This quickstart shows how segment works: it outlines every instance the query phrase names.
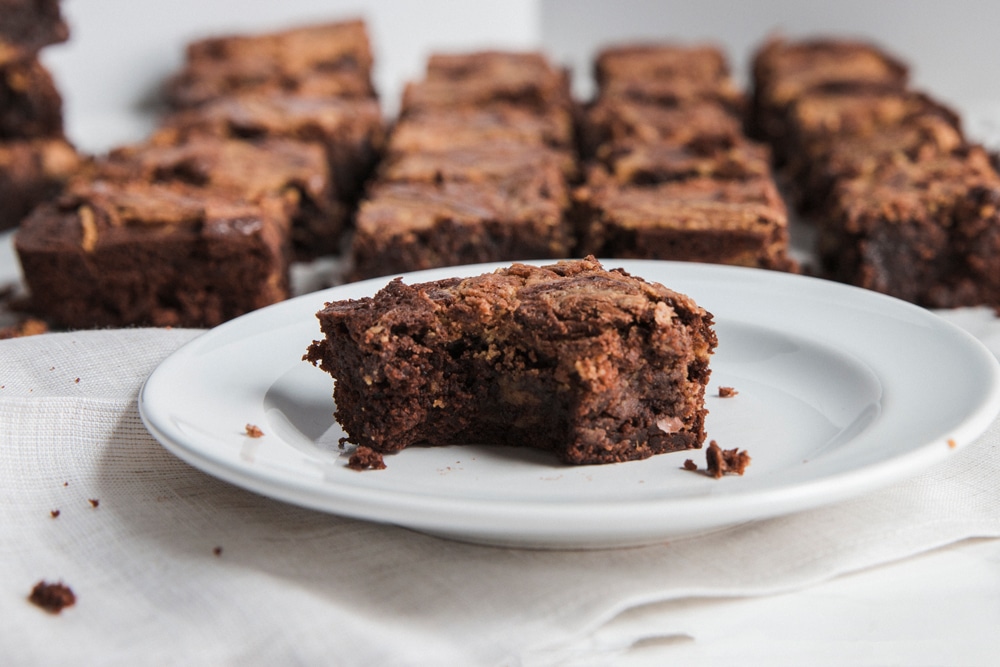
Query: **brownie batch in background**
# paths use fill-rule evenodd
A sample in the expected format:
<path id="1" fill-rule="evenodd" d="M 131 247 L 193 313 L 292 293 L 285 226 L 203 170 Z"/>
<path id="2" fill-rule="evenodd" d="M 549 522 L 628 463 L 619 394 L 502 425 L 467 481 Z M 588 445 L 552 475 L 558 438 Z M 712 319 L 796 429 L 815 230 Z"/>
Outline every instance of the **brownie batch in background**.
<path id="1" fill-rule="evenodd" d="M 789 40 L 774 38 L 753 56 L 754 90 L 751 124 L 760 136 L 774 143 L 798 206 L 818 228 L 817 255 L 825 276 L 899 297 L 927 307 L 947 308 L 981 305 L 1000 306 L 1000 177 L 985 151 L 964 138 L 957 115 L 935 99 L 910 87 L 905 65 L 873 44 L 844 40 Z"/>
<path id="2" fill-rule="evenodd" d="M 387 454 L 417 444 L 490 444 L 534 447 L 550 451 L 561 461 L 573 464 L 608 463 L 641 459 L 660 453 L 700 447 L 704 440 L 704 391 L 710 373 L 708 363 L 717 342 L 710 315 L 687 297 L 618 270 L 605 270 L 594 258 L 537 267 L 519 264 L 480 276 L 409 285 L 396 278 L 373 297 L 328 303 L 318 314 L 324 338 L 311 344 L 306 358 L 333 375 L 336 416 L 352 442 Z"/>
<path id="3" fill-rule="evenodd" d="M 472 262 L 598 255 L 712 262 L 789 270 L 787 210 L 775 187 L 768 150 L 754 139 L 768 140 L 796 205 L 815 219 L 824 275 L 938 307 L 1000 302 L 996 169 L 964 138 L 957 115 L 931 97 L 909 88 L 906 64 L 872 45 L 848 40 L 768 40 L 753 61 L 754 91 L 749 104 L 731 78 L 725 55 L 717 46 L 638 43 L 611 46 L 594 55 L 597 97 L 582 107 L 571 98 L 568 73 L 539 52 L 485 51 L 431 55 L 422 78 L 405 86 L 399 116 L 389 136 L 371 80 L 373 52 L 362 20 L 336 21 L 263 33 L 223 35 L 189 43 L 183 65 L 164 85 L 171 110 L 151 139 L 84 163 L 63 135 L 61 100 L 51 78 L 38 61 L 38 50 L 68 37 L 56 2 L 0 0 L 5 19 L 0 38 L 0 227 L 18 225 L 38 203 L 55 198 L 73 173 L 135 198 L 145 184 L 205 193 L 206 201 L 272 207 L 275 195 L 290 225 L 282 252 L 287 262 L 345 253 L 348 280 Z M 90 323 L 81 315 L 72 326 L 93 326 L 108 320 L 105 312 Z M 69 203 L 65 200 L 28 219 L 41 219 Z M 96 276 L 114 271 L 107 265 L 89 270 Z M 195 311 L 177 317 L 197 326 Z M 748 110 L 752 140 L 741 127 Z M 62 251 L 76 254 L 79 244 L 66 242 Z M 88 197 L 78 181 L 73 197 Z M 111 293 L 103 302 L 132 297 Z"/>

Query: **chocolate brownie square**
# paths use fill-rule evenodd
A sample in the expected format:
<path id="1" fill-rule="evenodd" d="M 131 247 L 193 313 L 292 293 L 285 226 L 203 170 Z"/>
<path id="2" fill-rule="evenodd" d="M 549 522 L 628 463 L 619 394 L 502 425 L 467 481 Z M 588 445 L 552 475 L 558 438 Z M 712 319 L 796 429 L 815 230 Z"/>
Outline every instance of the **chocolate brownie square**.
<path id="1" fill-rule="evenodd" d="M 604 97 L 585 111 L 581 124 L 581 152 L 586 156 L 595 156 L 601 147 L 608 149 L 617 144 L 639 144 L 670 143 L 682 145 L 694 144 L 727 147 L 744 138 L 742 120 L 715 102 L 697 101 L 677 108 L 621 98 Z"/>
<path id="2" fill-rule="evenodd" d="M 708 176 L 721 179 L 748 179 L 762 177 L 771 178 L 770 151 L 765 145 L 745 139 L 738 139 L 728 146 L 694 142 L 685 146 L 668 142 L 627 144 L 619 143 L 599 152 L 601 159 L 615 179 L 622 184 L 647 185 L 702 176 Z"/>
<path id="3" fill-rule="evenodd" d="M 909 71 L 905 64 L 873 44 L 848 39 L 811 39 L 792 41 L 781 38 L 772 38 L 753 55 L 752 66 L 754 90 L 752 98 L 750 126 L 754 135 L 772 142 L 781 161 L 794 150 L 786 146 L 787 119 L 788 106 L 810 92 L 828 90 L 848 92 L 866 89 L 903 91 L 907 87 Z"/>
<path id="4" fill-rule="evenodd" d="M 481 276 L 408 285 L 396 278 L 373 297 L 328 303 L 317 315 L 324 338 L 311 344 L 305 358 L 334 376 L 335 415 L 353 443 L 387 454 L 414 445 L 483 444 L 533 447 L 545 450 L 567 464 L 602 464 L 642 459 L 661 453 L 700 447 L 705 437 L 704 391 L 710 374 L 709 359 L 717 343 L 711 315 L 688 297 L 619 270 L 607 270 L 590 258 L 540 267 L 518 264 Z"/>
<path id="5" fill-rule="evenodd" d="M 0 65 L 33 58 L 42 47 L 66 41 L 69 36 L 69 31 L 61 13 L 59 0 L 0 0 Z"/>
<path id="6" fill-rule="evenodd" d="M 168 102 L 175 107 L 197 106 L 226 95 L 282 91 L 300 94 L 352 97 L 372 97 L 375 93 L 371 80 L 372 55 L 365 25 L 360 19 L 299 27 L 277 32 L 253 35 L 232 35 L 205 39 L 189 43 L 184 68 L 167 83 L 166 94 Z"/>
<path id="7" fill-rule="evenodd" d="M 886 164 L 872 173 L 839 181 L 832 195 L 833 207 L 820 221 L 818 252 L 826 273 L 832 278 L 889 294 L 927 307 L 948 308 L 978 305 L 1000 306 L 1000 180 L 984 150 L 973 146 L 966 150 L 918 162 L 903 161 Z"/>
<path id="8" fill-rule="evenodd" d="M 834 135 L 843 136 L 847 135 L 871 137 L 883 131 L 932 115 L 952 126 L 961 133 L 961 122 L 957 113 L 924 94 L 909 90 L 828 90 L 816 91 L 804 95 L 788 106 L 786 135 L 790 146 L 796 151 L 816 141 L 823 141 Z"/>
<path id="9" fill-rule="evenodd" d="M 839 181 L 847 179 L 867 178 L 888 164 L 906 162 L 922 162 L 967 149 L 967 143 L 960 130 L 949 120 L 936 115 L 927 115 L 880 129 L 873 134 L 817 136 L 806 145 L 802 146 L 789 161 L 785 171 L 789 176 L 789 190 L 801 211 L 809 214 L 821 211 L 828 207 L 832 190 Z"/>
<path id="10" fill-rule="evenodd" d="M 36 205 L 58 194 L 64 184 L 79 168 L 81 159 L 73 146 L 63 139 L 31 139 L 0 142 L 0 214 L 0 230 L 16 226 Z"/>
<path id="11" fill-rule="evenodd" d="M 581 239 L 579 253 L 611 257 L 705 262 L 794 271 L 795 265 L 788 256 L 788 227 L 787 212 L 773 180 L 768 177 L 728 180 L 703 177 L 648 186 L 623 185 L 595 170 L 589 176 L 588 185 L 575 190 L 575 215 Z"/>
<path id="12" fill-rule="evenodd" d="M 36 58 L 0 65 L 0 140 L 44 138 L 63 138 L 62 98 L 47 70 Z"/>
<path id="13" fill-rule="evenodd" d="M 535 172 L 545 183 L 544 187 L 554 201 L 568 202 L 567 183 L 577 177 L 577 163 L 571 153 L 546 147 L 536 147 L 513 143 L 490 143 L 459 148 L 392 154 L 380 166 L 377 177 L 384 182 L 413 182 L 436 183 L 452 181 L 495 183 L 502 188 L 505 181 L 523 180 L 525 174 Z"/>
<path id="14" fill-rule="evenodd" d="M 745 106 L 743 96 L 730 77 L 727 61 L 720 48 L 710 45 L 685 46 L 661 43 L 647 43 L 605 47 L 595 58 L 594 73 L 598 88 L 598 96 L 603 98 L 630 99 L 672 106 L 707 100 L 712 101 L 738 112 Z"/>
<path id="15" fill-rule="evenodd" d="M 338 200 L 353 206 L 385 143 L 386 126 L 379 104 L 375 99 L 356 99 L 321 97 L 277 93 L 254 96 L 237 96 L 220 98 L 196 108 L 175 112 L 163 120 L 154 140 L 166 143 L 177 143 L 204 135 L 257 142 L 264 139 L 290 139 L 319 145 L 325 150 L 332 179 L 331 186 Z"/>
<path id="16" fill-rule="evenodd" d="M 288 297 L 287 258 L 289 221 L 282 202 L 276 198 L 252 202 L 212 195 L 203 188 L 180 183 L 113 182 L 96 180 L 74 183 L 58 200 L 40 205 L 25 219 L 14 240 L 34 311 L 57 326 L 72 328 L 139 326 L 211 327 L 234 317 Z"/>
<path id="17" fill-rule="evenodd" d="M 484 51 L 462 54 L 434 54 L 428 60 L 426 76 L 422 81 L 408 83 L 403 92 L 401 103 L 401 116 L 417 111 L 468 106 L 480 108 L 496 104 L 511 105 L 540 112 L 553 108 L 569 109 L 573 106 L 568 73 L 564 70 L 552 66 L 542 54 L 534 52 L 496 51 Z"/>
<path id="18" fill-rule="evenodd" d="M 389 154 L 411 153 L 446 149 L 463 148 L 499 143 L 570 149 L 574 142 L 574 117 L 568 110 L 555 108 L 538 113 L 511 105 L 494 104 L 485 108 L 467 107 L 446 108 L 412 112 L 399 120 L 391 132 L 387 150 Z"/>
<path id="19" fill-rule="evenodd" d="M 553 193 L 552 184 L 561 181 L 562 175 L 529 170 L 497 182 L 445 181 L 439 182 L 384 182 L 375 184 L 369 197 L 360 203 L 351 250 L 352 264 L 351 279 L 359 279 L 429 268 L 483 262 L 568 257 L 572 248 L 572 236 L 563 201 Z"/>
<path id="20" fill-rule="evenodd" d="M 91 166 L 79 177 L 126 181 L 138 180 L 162 183 L 184 183 L 201 188 L 208 194 L 230 195 L 250 201 L 279 196 L 293 222 L 292 234 L 293 246 L 298 257 L 306 258 L 338 252 L 347 216 L 346 208 L 333 197 L 325 152 L 318 145 L 278 138 L 247 141 L 198 135 L 178 144 L 150 142 L 117 148 Z"/>

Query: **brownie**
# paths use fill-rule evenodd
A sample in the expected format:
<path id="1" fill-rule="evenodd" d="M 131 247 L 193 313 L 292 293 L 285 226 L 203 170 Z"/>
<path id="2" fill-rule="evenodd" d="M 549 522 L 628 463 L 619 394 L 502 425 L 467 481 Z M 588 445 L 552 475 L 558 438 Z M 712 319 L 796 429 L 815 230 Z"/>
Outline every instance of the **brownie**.
<path id="1" fill-rule="evenodd" d="M 64 136 L 63 128 L 62 99 L 47 69 L 35 58 L 0 65 L 0 140 L 43 138 L 60 138 Z"/>
<path id="2" fill-rule="evenodd" d="M 436 54 L 429 57 L 425 79 L 408 83 L 404 89 L 401 102 L 401 117 L 419 111 L 443 109 L 465 106 L 481 108 L 493 105 L 511 105 L 540 113 L 553 108 L 571 109 L 573 105 L 568 74 L 565 70 L 554 67 L 542 54 L 533 52 L 501 51 L 484 51 L 462 54 Z"/>
<path id="3" fill-rule="evenodd" d="M 554 175 L 531 170 L 499 182 L 446 181 L 438 183 L 379 182 L 375 185 L 369 197 L 360 204 L 351 248 L 352 268 L 349 274 L 353 280 L 423 269 L 483 262 L 569 257 L 573 242 L 565 204 L 550 189 Z"/>
<path id="4" fill-rule="evenodd" d="M 751 103 L 750 126 L 754 135 L 773 142 L 779 160 L 783 160 L 792 150 L 785 145 L 787 126 L 786 114 L 788 106 L 808 93 L 821 90 L 852 91 L 867 89 L 880 90 L 904 90 L 908 84 L 908 69 L 904 63 L 872 44 L 854 40 L 820 38 L 791 41 L 779 37 L 770 39 L 753 55 L 752 70 L 754 89 Z"/>
<path id="5" fill-rule="evenodd" d="M 598 96 L 602 98 L 630 99 L 669 105 L 681 105 L 692 102 L 709 100 L 736 111 L 742 110 L 744 103 L 743 96 L 731 79 L 726 58 L 720 49 L 711 45 L 686 46 L 658 43 L 620 45 L 607 47 L 597 54 L 594 65 L 594 74 L 598 89 Z"/>
<path id="6" fill-rule="evenodd" d="M 38 51 L 46 46 L 66 41 L 69 36 L 68 26 L 62 17 L 59 0 L 0 0 L 0 65 L 32 58 L 36 55 Z"/>
<path id="7" fill-rule="evenodd" d="M 269 93 L 276 90 L 301 94 L 349 97 L 370 97 L 376 95 L 371 80 L 372 55 L 365 25 L 361 19 L 299 27 L 281 31 L 255 35 L 233 35 L 208 38 L 188 44 L 184 68 L 167 82 L 166 95 L 168 102 L 175 107 L 197 106 L 227 95 Z"/>
<path id="8" fill-rule="evenodd" d="M 386 152 L 393 154 L 471 147 L 496 143 L 511 143 L 569 149 L 574 145 L 574 118 L 567 109 L 551 109 L 538 113 L 511 105 L 495 104 L 484 108 L 468 107 L 446 108 L 412 112 L 398 121 L 391 133 Z"/>
<path id="9" fill-rule="evenodd" d="M 679 107 L 672 107 L 622 98 L 606 97 L 599 100 L 585 112 L 581 125 L 581 152 L 586 156 L 598 155 L 601 148 L 609 149 L 616 144 L 636 144 L 669 143 L 682 145 L 697 144 L 703 146 L 730 146 L 744 137 L 742 121 L 727 109 L 714 102 L 698 101 Z"/>
<path id="10" fill-rule="evenodd" d="M 333 198 L 324 149 L 316 145 L 286 139 L 270 138 L 252 142 L 208 136 L 198 136 L 177 144 L 156 142 L 165 138 L 161 135 L 149 142 L 117 148 L 95 163 L 81 175 L 83 179 L 95 177 L 107 180 L 129 181 L 136 180 L 185 183 L 204 189 L 208 194 L 231 195 L 253 201 L 268 197 L 280 197 L 293 221 L 292 236 L 296 257 L 307 258 L 339 251 L 347 214 L 345 207 Z"/>
<path id="11" fill-rule="evenodd" d="M 765 145 L 743 139 L 727 147 L 720 147 L 710 143 L 682 145 L 665 142 L 652 143 L 618 144 L 603 152 L 599 151 L 603 162 L 617 181 L 623 184 L 647 185 L 702 176 L 709 176 L 722 179 L 743 179 L 761 177 L 771 177 L 770 152 Z"/>
<path id="12" fill-rule="evenodd" d="M 370 176 L 377 158 L 384 147 L 386 128 L 379 104 L 375 99 L 359 99 L 320 97 L 277 93 L 255 96 L 235 96 L 220 98 L 196 108 L 175 112 L 164 119 L 156 135 L 161 142 L 175 143 L 202 135 L 253 141 L 272 138 L 293 139 L 322 146 L 327 155 L 334 194 L 340 201 L 353 205 L 359 196 L 363 185 Z"/>
<path id="13" fill-rule="evenodd" d="M 438 183 L 448 181 L 459 181 L 501 184 L 513 180 L 522 181 L 525 173 L 534 172 L 546 181 L 544 186 L 554 201 L 568 203 L 567 182 L 577 177 L 577 164 L 573 155 L 568 152 L 542 146 L 534 147 L 521 144 L 496 142 L 467 147 L 392 154 L 379 166 L 378 177 L 381 181 Z"/>
<path id="14" fill-rule="evenodd" d="M 181 183 L 114 182 L 96 180 L 74 183 L 58 200 L 40 205 L 23 222 L 14 240 L 29 293 L 32 310 L 57 326 L 71 328 L 138 326 L 208 327 L 288 297 L 287 252 L 289 219 L 278 197 L 252 202 L 212 195 L 203 188 Z"/>
<path id="15" fill-rule="evenodd" d="M 790 191 L 800 209 L 808 215 L 828 208 L 833 187 L 841 180 L 869 176 L 888 164 L 904 162 L 920 162 L 967 149 L 967 144 L 960 130 L 951 121 L 936 115 L 928 115 L 881 129 L 873 134 L 849 135 L 836 135 L 817 137 L 798 151 L 787 164 L 787 172 L 790 176 Z"/>
<path id="16" fill-rule="evenodd" d="M 1000 179 L 990 163 L 987 153 L 976 146 L 967 150 L 917 162 L 903 161 L 890 163 L 871 173 L 838 181 L 831 197 L 834 206 L 820 219 L 818 254 L 829 277 L 885 293 L 928 307 L 945 308 L 978 305 L 1000 306 Z"/>
<path id="17" fill-rule="evenodd" d="M 408 285 L 396 278 L 373 297 L 327 303 L 318 315 L 324 339 L 313 342 L 304 357 L 334 376 L 335 415 L 353 443 L 387 454 L 414 445 L 474 444 L 528 446 L 549 451 L 567 464 L 601 464 L 643 459 L 655 454 L 700 447 L 705 437 L 704 391 L 710 373 L 708 360 L 717 343 L 710 314 L 688 297 L 618 270 L 607 270 L 590 258 L 540 267 L 518 264 L 481 276 Z"/>
<path id="18" fill-rule="evenodd" d="M 0 230 L 16 226 L 37 204 L 56 195 L 68 178 L 76 172 L 81 159 L 72 145 L 63 139 L 31 139 L 0 142 Z"/>
<path id="19" fill-rule="evenodd" d="M 786 138 L 795 152 L 815 142 L 826 140 L 832 136 L 872 136 L 927 117 L 933 117 L 952 126 L 957 132 L 961 133 L 961 120 L 954 111 L 924 94 L 909 90 L 864 90 L 852 90 L 815 91 L 802 96 L 788 105 Z"/>
<path id="20" fill-rule="evenodd" d="M 575 191 L 576 217 L 581 243 L 578 252 L 610 257 L 707 262 L 792 271 L 796 267 L 788 256 L 788 228 L 787 213 L 773 180 L 765 176 L 743 180 L 726 180 L 704 177 L 649 186 L 623 185 L 596 172 L 591 173 L 588 185 Z"/>

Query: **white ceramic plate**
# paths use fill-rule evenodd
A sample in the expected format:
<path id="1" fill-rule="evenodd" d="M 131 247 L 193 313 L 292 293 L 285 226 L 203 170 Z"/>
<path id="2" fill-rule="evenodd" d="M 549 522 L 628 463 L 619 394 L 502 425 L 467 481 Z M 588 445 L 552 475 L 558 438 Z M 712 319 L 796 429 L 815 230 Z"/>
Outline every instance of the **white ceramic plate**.
<path id="1" fill-rule="evenodd" d="M 688 457 L 704 467 L 703 451 L 677 452 L 635 462 L 601 466 L 566 467 L 538 450 L 473 445 L 411 448 L 386 458 L 386 470 L 358 472 L 345 467 L 348 454 L 337 446 L 343 432 L 333 419 L 332 378 L 301 359 L 309 343 L 320 335 L 315 314 L 326 301 L 370 295 L 387 282 L 383 279 L 351 284 L 295 298 L 231 321 L 195 339 L 164 361 L 145 383 L 138 406 L 149 431 L 173 453 L 203 471 L 263 495 L 339 515 L 394 524 L 460 540 L 542 548 L 595 548 L 642 544 L 817 507 L 889 484 L 945 459 L 983 433 L 1000 409 L 1000 372 L 996 358 L 972 336 L 923 309 L 872 292 L 811 278 L 751 269 L 672 262 L 605 260 L 606 267 L 619 267 L 688 294 L 715 315 L 719 343 L 708 393 L 708 434 L 724 448 L 747 449 L 753 460 L 745 475 L 716 479 L 681 469 Z M 499 265 L 479 265 L 414 273 L 404 277 L 408 283 L 489 271 Z M 243 427 L 249 423 L 261 427 L 264 437 L 247 438 Z M 719 399 L 718 386 L 735 386 L 738 396 Z"/>

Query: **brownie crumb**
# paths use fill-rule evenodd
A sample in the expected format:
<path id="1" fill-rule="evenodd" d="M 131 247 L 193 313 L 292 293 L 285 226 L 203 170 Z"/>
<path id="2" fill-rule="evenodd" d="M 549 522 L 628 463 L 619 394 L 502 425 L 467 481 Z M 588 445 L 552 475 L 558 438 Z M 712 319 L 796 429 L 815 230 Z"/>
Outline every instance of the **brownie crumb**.
<path id="1" fill-rule="evenodd" d="M 64 608 L 73 605 L 76 600 L 75 593 L 68 587 L 61 583 L 56 583 L 50 584 L 40 580 L 34 587 L 28 598 L 30 602 L 53 614 L 57 614 Z"/>
<path id="2" fill-rule="evenodd" d="M 220 557 L 223 551 L 223 549 L 221 546 L 217 546 L 213 548 L 213 555 L 217 557 Z"/>
<path id="3" fill-rule="evenodd" d="M 55 509 L 50 511 L 50 516 L 53 518 L 57 518 L 59 517 L 61 513 L 59 509 Z"/>
<path id="4" fill-rule="evenodd" d="M 737 396 L 739 392 L 735 388 L 727 386 L 720 386 L 718 392 L 719 397 L 726 398 Z"/>
<path id="5" fill-rule="evenodd" d="M 360 471 L 370 469 L 374 470 L 385 469 L 386 467 L 382 454 L 367 446 L 362 446 L 357 447 L 350 457 L 347 466 L 352 469 Z"/>
<path id="6" fill-rule="evenodd" d="M 691 459 L 686 459 L 683 465 L 683 469 L 690 471 L 697 471 L 698 467 L 696 463 Z"/>
<path id="7" fill-rule="evenodd" d="M 253 438 L 258 438 L 263 437 L 264 433 L 257 425 L 247 423 L 245 427 L 245 431 L 247 436 Z"/>
<path id="8" fill-rule="evenodd" d="M 92 499 L 88 499 L 88 501 L 93 508 L 97 508 L 98 507 L 100 502 L 99 499 L 93 498 Z"/>
<path id="9" fill-rule="evenodd" d="M 750 463 L 751 458 L 745 450 L 732 449 L 724 450 L 717 445 L 716 441 L 712 440 L 706 452 L 706 459 L 707 473 L 717 479 L 728 473 L 743 475 L 746 468 Z"/>

